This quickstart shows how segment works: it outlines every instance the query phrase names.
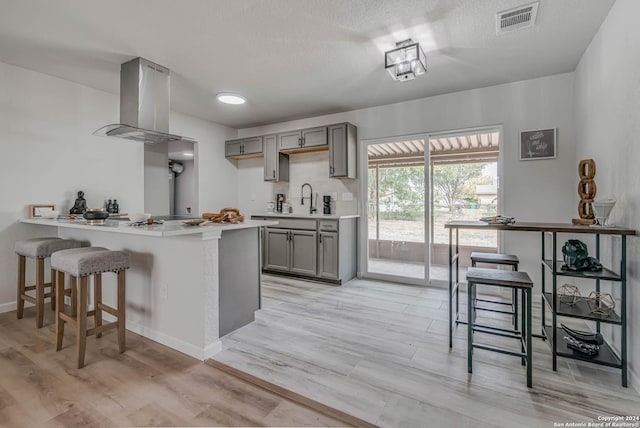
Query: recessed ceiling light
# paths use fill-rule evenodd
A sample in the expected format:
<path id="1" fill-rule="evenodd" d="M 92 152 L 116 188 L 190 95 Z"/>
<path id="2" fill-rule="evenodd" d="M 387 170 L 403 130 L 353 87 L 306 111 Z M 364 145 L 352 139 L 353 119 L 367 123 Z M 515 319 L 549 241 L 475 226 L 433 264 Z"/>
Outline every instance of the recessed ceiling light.
<path id="1" fill-rule="evenodd" d="M 216 95 L 216 98 L 221 102 L 227 104 L 235 104 L 233 105 L 243 104 L 247 101 L 246 100 L 245 98 L 237 94 L 225 92 L 224 93 L 220 93 Z"/>

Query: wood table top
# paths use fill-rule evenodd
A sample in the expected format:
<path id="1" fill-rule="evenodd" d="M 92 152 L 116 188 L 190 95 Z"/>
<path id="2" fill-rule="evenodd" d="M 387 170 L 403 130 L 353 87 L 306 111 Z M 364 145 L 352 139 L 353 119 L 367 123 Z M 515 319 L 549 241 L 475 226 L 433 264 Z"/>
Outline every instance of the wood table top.
<path id="1" fill-rule="evenodd" d="M 622 235 L 636 235 L 636 230 L 618 227 L 604 227 L 598 226 L 576 225 L 568 223 L 523 222 L 512 223 L 507 225 L 501 224 L 492 224 L 481 221 L 453 221 L 445 224 L 445 228 L 450 229 L 475 229 L 498 230 L 521 231 L 555 232 L 568 233 L 591 234 Z"/>
<path id="2" fill-rule="evenodd" d="M 526 272 L 518 271 L 493 269 L 485 268 L 469 267 L 466 276 L 468 282 L 490 285 L 494 285 L 523 288 L 533 288 L 533 283 L 529 276 Z"/>

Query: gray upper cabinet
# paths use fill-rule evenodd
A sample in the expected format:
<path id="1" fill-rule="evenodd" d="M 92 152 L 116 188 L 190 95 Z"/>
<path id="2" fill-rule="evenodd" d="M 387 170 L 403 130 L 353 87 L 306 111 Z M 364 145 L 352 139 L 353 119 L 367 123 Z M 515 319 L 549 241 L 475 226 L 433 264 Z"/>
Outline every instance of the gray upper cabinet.
<path id="1" fill-rule="evenodd" d="M 289 153 L 294 153 L 329 150 L 329 177 L 355 179 L 357 175 L 357 128 L 348 122 L 333 125 L 317 127 L 276 134 L 225 141 L 225 156 L 230 159 L 240 159 L 264 156 L 264 181 L 289 181 Z"/>
<path id="2" fill-rule="evenodd" d="M 291 131 L 293 132 L 282 133 L 277 135 L 278 145 L 278 150 L 298 150 L 301 146 L 301 141 L 302 135 L 301 131 Z"/>
<path id="3" fill-rule="evenodd" d="M 263 152 L 263 139 L 264 138 L 261 136 L 243 139 L 243 153 L 241 153 L 245 155 L 262 154 Z"/>
<path id="4" fill-rule="evenodd" d="M 277 144 L 277 135 L 274 135 L 263 136 L 264 146 L 264 181 L 289 181 L 289 155 L 279 152 Z"/>
<path id="5" fill-rule="evenodd" d="M 231 140 L 225 142 L 225 157 L 230 158 L 228 157 L 233 157 L 241 155 L 242 151 L 242 140 Z"/>
<path id="6" fill-rule="evenodd" d="M 301 140 L 302 148 L 315 147 L 327 146 L 327 127 L 326 126 L 322 127 L 312 128 L 301 130 L 302 137 L 301 135 L 302 141 Z"/>
<path id="7" fill-rule="evenodd" d="M 263 137 L 261 136 L 242 139 L 225 141 L 225 158 L 238 159 L 253 157 L 259 157 L 263 155 Z"/>
<path id="8" fill-rule="evenodd" d="M 278 148 L 282 151 L 293 151 L 297 152 L 304 151 L 308 149 L 313 150 L 319 150 L 326 149 L 328 145 L 327 136 L 327 126 L 311 128 L 301 130 L 278 134 Z"/>
<path id="9" fill-rule="evenodd" d="M 345 123 L 328 126 L 329 158 L 329 176 L 333 178 L 356 178 L 357 174 L 357 131 L 355 126 L 349 123 Z"/>

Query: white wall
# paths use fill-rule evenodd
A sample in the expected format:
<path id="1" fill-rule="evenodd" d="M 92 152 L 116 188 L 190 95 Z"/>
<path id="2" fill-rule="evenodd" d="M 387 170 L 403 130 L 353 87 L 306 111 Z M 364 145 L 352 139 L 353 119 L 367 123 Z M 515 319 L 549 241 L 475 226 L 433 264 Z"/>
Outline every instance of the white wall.
<path id="1" fill-rule="evenodd" d="M 591 158 L 596 161 L 597 198 L 613 195 L 618 200 L 611 217 L 614 224 L 640 231 L 640 177 L 638 173 L 640 122 L 640 71 L 640 29 L 637 24 L 637 18 L 640 14 L 640 3 L 636 0 L 617 0 L 597 34 L 583 56 L 575 72 L 575 104 L 577 147 L 576 160 Z M 630 237 L 628 244 L 628 330 L 630 365 L 634 373 L 633 383 L 636 388 L 640 387 L 640 244 L 637 237 Z M 605 242 L 602 260 L 610 266 L 617 266 L 619 240 Z M 618 340 L 617 330 L 613 330 L 614 337 Z"/>
<path id="2" fill-rule="evenodd" d="M 347 121 L 357 126 L 360 140 L 434 132 L 489 125 L 502 125 L 504 132 L 501 153 L 503 164 L 501 183 L 504 193 L 502 214 L 515 216 L 520 221 L 568 221 L 575 216 L 576 207 L 573 195 L 576 191 L 575 145 L 573 103 L 573 73 L 567 73 L 548 77 L 426 98 L 400 103 L 260 127 L 239 130 L 239 137 L 247 137 Z M 279 190 L 299 191 L 297 183 L 307 181 L 314 185 L 329 181 L 338 183 L 330 186 L 345 186 L 357 193 L 357 181 L 328 180 L 328 172 L 314 166 L 318 159 L 313 158 L 308 160 L 312 168 L 304 168 L 300 159 L 302 175 L 292 175 L 291 185 L 282 184 L 274 185 L 261 182 L 261 164 L 257 161 L 238 161 L 239 207 L 247 211 L 264 211 L 265 203 Z M 519 131 L 558 127 L 558 158 L 550 160 L 519 161 Z M 518 254 L 523 261 L 522 269 L 528 271 L 535 281 L 539 283 L 539 235 L 530 233 L 507 233 L 504 238 L 504 250 Z M 292 155 L 292 160 L 301 155 Z M 428 74 L 421 78 L 428 79 Z"/>
<path id="3" fill-rule="evenodd" d="M 92 136 L 92 132 L 102 126 L 119 122 L 119 96 L 0 62 L 0 273 L 0 312 L 15 308 L 17 260 L 13 248 L 15 240 L 40 235 L 37 229 L 17 222 L 27 214 L 27 205 L 37 203 L 52 203 L 58 205 L 64 213 L 72 206 L 78 190 L 84 190 L 88 207 L 100 207 L 106 198 L 117 198 L 122 212 L 142 212 L 144 205 L 144 190 L 143 145 L 132 141 Z M 210 210 L 236 204 L 235 187 L 227 184 L 235 182 L 235 169 L 227 167 L 224 157 L 224 140 L 237 135 L 234 129 L 179 114 L 172 114 L 171 131 L 197 139 L 196 150 L 199 174 L 199 188 L 202 207 Z"/>
<path id="4" fill-rule="evenodd" d="M 197 183 L 198 207 L 194 209 L 196 215 L 205 212 L 216 212 L 225 207 L 237 207 L 238 201 L 236 183 L 238 179 L 236 167 L 225 159 L 224 144 L 225 140 L 236 138 L 238 130 L 178 113 L 172 112 L 170 132 L 192 138 L 198 142 L 194 145 L 195 159 L 195 173 L 198 178 Z"/>

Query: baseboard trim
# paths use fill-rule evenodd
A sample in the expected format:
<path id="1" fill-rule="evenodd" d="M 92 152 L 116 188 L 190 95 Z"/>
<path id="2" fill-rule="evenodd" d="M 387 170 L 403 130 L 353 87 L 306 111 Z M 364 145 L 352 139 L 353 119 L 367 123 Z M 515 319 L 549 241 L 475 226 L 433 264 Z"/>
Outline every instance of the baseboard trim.
<path id="1" fill-rule="evenodd" d="M 640 394 L 640 373 L 634 370 L 629 369 L 630 381 L 632 387 Z"/>
<path id="2" fill-rule="evenodd" d="M 222 350 L 222 342 L 218 339 L 213 343 L 203 348 L 197 346 L 186 342 L 133 321 L 127 320 L 126 325 L 127 330 L 131 331 L 144 337 L 183 353 L 199 360 L 204 361 L 211 357 Z M 107 321 L 115 321 L 115 317 L 107 313 L 103 313 L 103 318 Z"/>
<path id="3" fill-rule="evenodd" d="M 15 301 L 11 302 L 5 303 L 4 304 L 0 304 L 0 313 L 4 313 L 13 311 L 17 310 L 17 302 Z"/>
<path id="4" fill-rule="evenodd" d="M 345 423 L 357 427 L 365 427 L 370 428 L 377 427 L 376 425 L 314 400 L 275 384 L 235 368 L 216 360 L 208 359 L 205 363 L 221 371 L 276 394 L 287 399 Z"/>

